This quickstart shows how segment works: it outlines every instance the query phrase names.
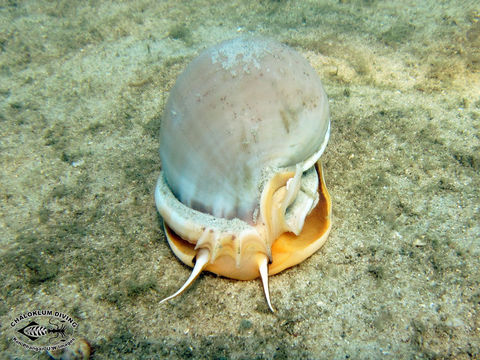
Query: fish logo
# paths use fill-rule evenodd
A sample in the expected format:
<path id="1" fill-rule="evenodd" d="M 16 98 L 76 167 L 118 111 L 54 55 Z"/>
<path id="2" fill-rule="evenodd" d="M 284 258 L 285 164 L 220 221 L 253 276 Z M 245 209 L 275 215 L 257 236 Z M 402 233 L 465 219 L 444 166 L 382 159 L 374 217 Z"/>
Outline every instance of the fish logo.
<path id="1" fill-rule="evenodd" d="M 77 321 L 69 315 L 59 311 L 39 309 L 18 314 L 10 323 L 10 327 L 12 330 L 12 341 L 28 350 L 32 350 L 37 352 L 46 351 L 50 354 L 55 353 L 72 345 L 75 341 L 75 334 L 78 327 Z"/>
<path id="2" fill-rule="evenodd" d="M 34 341 L 41 337 L 45 336 L 49 334 L 55 334 L 49 339 L 49 343 L 50 341 L 59 337 L 63 339 L 65 338 L 65 334 L 66 328 L 65 321 L 59 321 L 64 324 L 59 324 L 54 322 L 54 318 L 50 318 L 49 324 L 56 327 L 54 328 L 48 328 L 44 326 L 40 325 L 34 321 L 32 321 L 28 324 L 22 328 L 16 331 L 28 338 L 32 341 Z"/>

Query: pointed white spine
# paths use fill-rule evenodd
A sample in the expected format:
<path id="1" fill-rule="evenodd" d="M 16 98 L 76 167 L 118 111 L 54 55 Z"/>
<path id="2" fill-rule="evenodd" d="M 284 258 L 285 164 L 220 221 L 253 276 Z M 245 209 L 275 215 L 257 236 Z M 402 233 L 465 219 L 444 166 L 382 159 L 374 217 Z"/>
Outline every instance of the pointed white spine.
<path id="1" fill-rule="evenodd" d="M 263 286 L 266 299 L 269 307 L 272 312 L 276 312 L 275 311 L 272 306 L 270 299 L 268 281 L 268 261 L 267 256 L 263 257 L 259 264 L 259 269 Z"/>
<path id="2" fill-rule="evenodd" d="M 200 249 L 197 254 L 195 264 L 192 273 L 184 284 L 177 292 L 170 296 L 160 301 L 159 304 L 163 303 L 171 299 L 176 297 L 185 291 L 195 280 L 205 267 L 209 261 L 210 255 L 209 251 L 206 249 Z"/>

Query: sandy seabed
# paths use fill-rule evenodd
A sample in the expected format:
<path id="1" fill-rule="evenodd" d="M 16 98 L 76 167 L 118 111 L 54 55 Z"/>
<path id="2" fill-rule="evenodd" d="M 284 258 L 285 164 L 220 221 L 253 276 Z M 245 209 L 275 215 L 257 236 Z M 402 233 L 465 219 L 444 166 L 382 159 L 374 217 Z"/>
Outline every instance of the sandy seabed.
<path id="1" fill-rule="evenodd" d="M 0 269 L 0 359 L 48 359 L 47 355 L 26 350 L 14 343 L 10 323 L 18 314 L 37 309 L 55 309 L 78 319 L 77 337 L 87 338 L 94 348 L 93 359 L 201 359 L 480 359 L 480 139 L 480 9 L 477 1 L 204 1 L 152 1 L 122 2 L 9 0 L 0 3 Z M 240 282 L 205 274 L 181 297 L 159 306 L 159 300 L 177 290 L 191 271 L 173 256 L 165 240 L 152 197 L 160 167 L 158 133 L 168 93 L 180 71 L 203 49 L 214 43 L 241 35 L 270 36 L 296 49 L 305 56 L 320 75 L 330 99 L 332 135 L 323 159 L 326 180 L 333 200 L 334 225 L 327 244 L 307 261 L 270 279 L 271 296 L 277 313 L 269 313 L 259 281 Z"/>

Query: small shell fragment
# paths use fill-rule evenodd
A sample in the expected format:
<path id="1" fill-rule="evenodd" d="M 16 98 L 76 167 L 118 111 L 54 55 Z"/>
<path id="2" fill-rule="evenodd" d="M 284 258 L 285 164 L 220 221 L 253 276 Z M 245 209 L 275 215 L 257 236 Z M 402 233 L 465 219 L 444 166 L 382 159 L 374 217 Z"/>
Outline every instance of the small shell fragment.
<path id="1" fill-rule="evenodd" d="M 82 339 L 77 339 L 74 343 L 69 346 L 65 348 L 47 352 L 50 358 L 56 360 L 88 360 L 90 357 L 92 351 L 92 347 L 86 339 L 80 338 Z"/>

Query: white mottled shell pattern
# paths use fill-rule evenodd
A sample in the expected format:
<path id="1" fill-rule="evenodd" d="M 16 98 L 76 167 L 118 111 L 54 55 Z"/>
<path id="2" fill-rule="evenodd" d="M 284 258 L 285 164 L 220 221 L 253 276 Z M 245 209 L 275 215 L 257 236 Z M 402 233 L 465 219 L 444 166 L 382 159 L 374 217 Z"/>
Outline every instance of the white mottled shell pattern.
<path id="1" fill-rule="evenodd" d="M 164 177 L 173 194 L 187 207 L 221 218 L 237 218 L 253 225 L 258 213 L 262 186 L 277 168 L 292 168 L 295 172 L 295 166 L 300 163 L 304 171 L 312 167 L 324 150 L 329 136 L 329 117 L 327 97 L 316 73 L 304 58 L 291 49 L 279 43 L 265 39 L 250 40 L 241 38 L 225 42 L 200 54 L 179 77 L 170 94 L 162 124 L 160 147 Z M 225 114 L 230 114 L 231 118 L 225 118 Z"/>

